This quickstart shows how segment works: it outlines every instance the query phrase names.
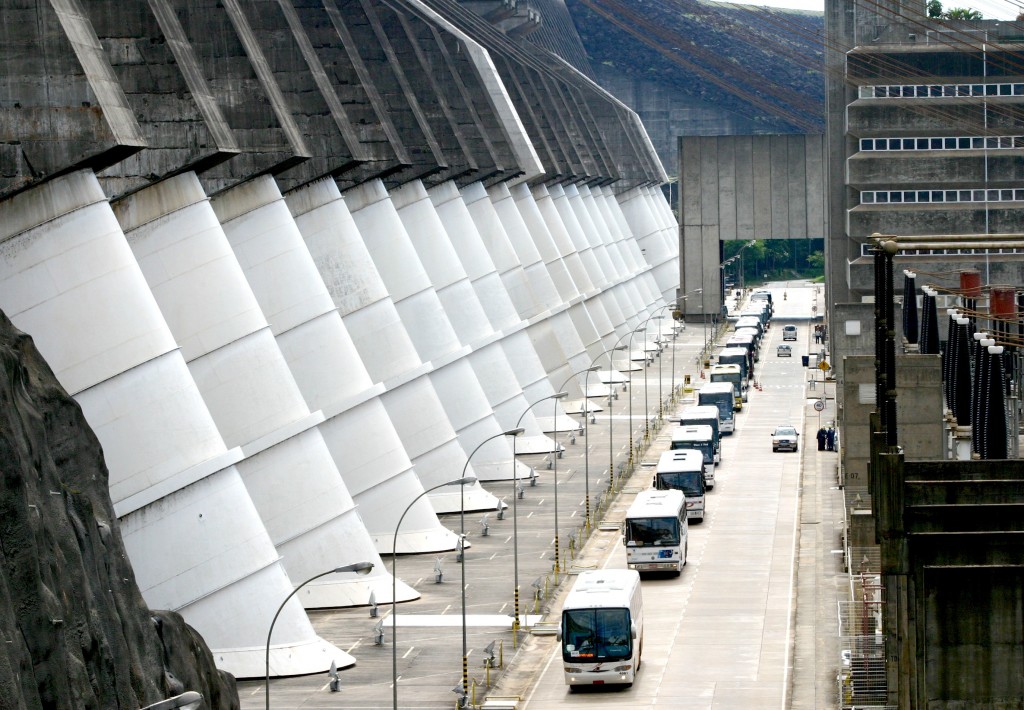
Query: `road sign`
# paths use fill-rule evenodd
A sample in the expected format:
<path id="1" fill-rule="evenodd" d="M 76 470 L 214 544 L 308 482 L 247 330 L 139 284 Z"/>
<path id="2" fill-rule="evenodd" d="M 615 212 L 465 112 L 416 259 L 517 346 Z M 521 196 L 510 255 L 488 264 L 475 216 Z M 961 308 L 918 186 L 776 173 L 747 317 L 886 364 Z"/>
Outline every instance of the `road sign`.
<path id="1" fill-rule="evenodd" d="M 825 407 L 825 402 L 822 400 L 816 400 L 813 405 L 814 409 L 819 412 L 823 411 Z"/>
<path id="2" fill-rule="evenodd" d="M 827 361 L 823 360 L 818 364 L 818 368 L 822 370 L 823 372 L 827 372 L 830 368 L 830 366 Z"/>

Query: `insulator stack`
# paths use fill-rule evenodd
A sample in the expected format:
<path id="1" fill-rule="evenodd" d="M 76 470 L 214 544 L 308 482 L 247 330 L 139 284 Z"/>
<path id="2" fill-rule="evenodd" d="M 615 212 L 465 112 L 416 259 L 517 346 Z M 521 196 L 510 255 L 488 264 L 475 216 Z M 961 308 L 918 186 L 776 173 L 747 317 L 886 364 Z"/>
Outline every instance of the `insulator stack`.
<path id="1" fill-rule="evenodd" d="M 919 320 L 917 307 L 916 274 L 905 269 L 903 291 L 904 295 L 902 313 L 903 321 L 903 332 L 908 344 L 917 344 L 919 336 Z"/>
<path id="2" fill-rule="evenodd" d="M 958 336 L 956 321 L 961 315 L 954 309 L 947 309 L 948 323 L 947 329 L 948 337 L 947 342 L 941 353 L 941 362 L 943 393 L 947 409 L 954 412 L 954 392 L 955 382 L 953 377 L 955 364 L 954 360 L 956 352 L 956 343 Z"/>
<path id="3" fill-rule="evenodd" d="M 879 412 L 882 428 L 885 429 L 885 419 L 884 400 L 886 387 L 884 378 L 885 372 L 885 365 L 884 344 L 886 327 L 884 320 L 884 255 L 880 246 L 875 249 L 873 257 L 874 277 L 875 354 L 875 404 Z"/>
<path id="4" fill-rule="evenodd" d="M 986 336 L 979 340 L 979 346 L 977 350 L 976 359 L 974 387 L 972 435 L 972 451 L 980 455 L 981 451 L 981 444 L 987 428 L 988 400 L 987 394 L 989 381 L 990 359 L 988 355 L 987 348 L 994 345 L 994 340 Z"/>
<path id="5" fill-rule="evenodd" d="M 936 291 L 926 287 L 922 289 L 924 294 L 922 304 L 920 341 L 919 345 L 921 354 L 936 354 L 940 353 L 936 299 L 935 301 Z"/>
<path id="6" fill-rule="evenodd" d="M 898 445 L 898 429 L 896 399 L 897 380 L 896 375 L 896 355 L 895 311 L 894 303 L 895 299 L 893 267 L 893 252 L 886 250 L 883 257 L 884 277 L 883 307 L 885 323 L 885 340 L 886 394 L 885 403 L 886 441 L 889 446 L 894 447 Z"/>
<path id="7" fill-rule="evenodd" d="M 1003 381 L 1004 383 L 1003 359 L 1004 347 L 992 345 L 986 348 L 987 365 L 985 369 L 986 381 L 986 388 L 983 395 L 984 417 L 985 422 L 979 454 L 982 459 L 1007 459 L 1007 427 Z"/>
<path id="8" fill-rule="evenodd" d="M 956 319 L 956 339 L 951 377 L 953 383 L 952 410 L 959 426 L 968 426 L 972 423 L 971 408 L 971 395 L 972 389 L 969 348 L 968 342 L 971 338 L 969 331 L 970 320 L 964 316 Z"/>

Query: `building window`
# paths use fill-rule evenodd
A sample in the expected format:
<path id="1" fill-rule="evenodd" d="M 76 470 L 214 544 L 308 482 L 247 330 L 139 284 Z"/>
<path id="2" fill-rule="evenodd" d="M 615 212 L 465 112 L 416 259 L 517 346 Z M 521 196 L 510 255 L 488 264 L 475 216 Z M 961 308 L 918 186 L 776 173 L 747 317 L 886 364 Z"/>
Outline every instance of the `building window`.
<path id="1" fill-rule="evenodd" d="M 967 137 L 931 137 L 909 138 L 862 138 L 859 142 L 861 152 L 880 151 L 925 151 L 948 150 L 999 150 L 1024 148 L 1024 136 L 971 136 Z"/>
<path id="2" fill-rule="evenodd" d="M 860 86 L 858 93 L 859 98 L 926 98 L 949 97 L 974 97 L 1019 96 L 1024 95 L 1024 83 L 990 83 L 986 84 L 912 85 Z"/>
<path id="3" fill-rule="evenodd" d="M 906 204 L 929 203 L 971 203 L 994 202 L 1024 202 L 1024 188 L 1006 189 L 942 190 L 884 190 L 864 191 L 860 192 L 860 204 Z"/>

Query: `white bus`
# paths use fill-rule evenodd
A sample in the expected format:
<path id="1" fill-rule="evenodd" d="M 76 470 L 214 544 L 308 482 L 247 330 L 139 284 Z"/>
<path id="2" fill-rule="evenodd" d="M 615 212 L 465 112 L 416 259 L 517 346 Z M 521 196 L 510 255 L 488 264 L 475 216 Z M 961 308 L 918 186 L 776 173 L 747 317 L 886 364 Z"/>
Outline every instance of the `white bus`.
<path id="1" fill-rule="evenodd" d="M 726 382 L 732 383 L 735 389 L 735 402 L 734 409 L 738 411 L 742 410 L 743 404 L 748 401 L 747 385 L 747 381 L 743 376 L 743 370 L 738 364 L 717 364 L 711 366 L 709 373 L 709 383 Z"/>
<path id="2" fill-rule="evenodd" d="M 702 454 L 705 467 L 705 473 L 704 477 L 706 488 L 713 490 L 715 483 L 714 438 L 712 426 L 704 425 L 686 425 L 672 428 L 670 451 L 687 450 L 693 450 Z"/>
<path id="3" fill-rule="evenodd" d="M 676 450 L 663 453 L 658 463 L 654 479 L 654 488 L 661 490 L 675 489 L 684 492 L 688 518 L 693 518 L 699 522 L 703 521 L 705 509 L 705 467 L 702 453 L 691 450 Z"/>
<path id="4" fill-rule="evenodd" d="M 598 570 L 581 572 L 563 604 L 561 621 L 557 637 L 561 645 L 565 682 L 571 687 L 610 684 L 632 685 L 641 661 L 643 638 L 643 608 L 639 573 L 633 570 Z"/>
<path id="5" fill-rule="evenodd" d="M 735 429 L 735 389 L 731 383 L 723 382 L 705 384 L 698 392 L 698 405 L 714 405 L 718 407 L 720 419 L 720 434 L 731 434 Z"/>
<path id="6" fill-rule="evenodd" d="M 706 425 L 712 428 L 714 447 L 714 462 L 717 464 L 721 462 L 721 438 L 719 430 L 720 422 L 718 408 L 712 405 L 696 405 L 684 408 L 679 416 L 679 426 L 685 426 Z"/>
<path id="7" fill-rule="evenodd" d="M 688 547 L 688 519 L 684 493 L 678 490 L 658 490 L 648 489 L 639 493 L 627 511 L 623 527 L 623 543 L 626 549 L 627 568 L 639 571 L 673 571 L 678 575 L 686 564 Z"/>

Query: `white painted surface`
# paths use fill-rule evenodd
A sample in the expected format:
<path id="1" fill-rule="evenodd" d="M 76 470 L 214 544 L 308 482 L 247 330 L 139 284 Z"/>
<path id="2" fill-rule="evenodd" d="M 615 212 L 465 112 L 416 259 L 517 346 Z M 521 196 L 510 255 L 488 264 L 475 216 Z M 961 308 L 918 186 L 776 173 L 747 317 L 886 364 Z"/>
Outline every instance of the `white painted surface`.
<path id="1" fill-rule="evenodd" d="M 374 382 L 385 382 L 419 366 L 421 361 L 402 323 L 350 213 L 333 180 L 325 180 L 313 184 L 288 195 L 286 200 L 317 268 L 343 319 L 362 361 Z"/>
<path id="2" fill-rule="evenodd" d="M 18 290 L 29 304 L 55 284 L 67 289 L 69 302 L 60 316 L 48 320 L 39 309 L 32 325 L 37 341 L 60 340 L 70 362 L 87 360 L 94 343 L 103 343 L 105 380 L 83 392 L 83 411 L 103 446 L 117 500 L 154 498 L 147 492 L 159 490 L 162 496 L 121 518 L 121 531 L 139 586 L 149 606 L 177 610 L 208 642 L 220 667 L 239 676 L 255 675 L 255 666 L 245 666 L 229 649 L 263 646 L 267 621 L 292 584 L 277 562 L 277 555 L 235 468 L 206 468 L 202 463 L 221 458 L 232 461 L 178 350 L 152 349 L 145 362 L 132 361 L 138 350 L 133 343 L 174 341 L 108 203 L 94 199 L 100 188 L 91 174 L 80 173 L 48 183 L 25 194 L 29 208 L 40 203 L 69 210 L 65 216 L 51 213 L 47 224 L 30 227 L 26 233 L 51 247 L 79 243 L 82 247 L 57 283 L 44 278 L 46 257 L 27 269 L 5 252 L 4 273 L 36 274 L 35 278 L 22 278 Z M 333 661 L 348 663 L 352 657 L 317 638 L 297 602 L 279 619 L 280 639 L 290 646 L 317 648 L 315 660 L 303 653 L 293 654 L 288 667 L 315 673 Z M 94 341 L 71 338 L 64 318 L 75 313 L 72 303 L 88 312 L 79 327 L 91 329 Z M 0 290 L 0 302 L 20 328 L 26 327 Z M 91 293 L 117 294 L 114 300 L 89 301 Z M 61 298 L 51 291 L 45 299 L 57 307 Z M 42 353 L 59 365 L 62 352 Z M 21 195 L 6 206 L 16 214 Z M 83 343 L 88 347 L 80 354 L 74 352 Z M 29 248 L 22 255 L 42 254 Z M 255 575 L 260 583 L 248 586 Z M 124 279 L 125 269 L 135 273 Z"/>

